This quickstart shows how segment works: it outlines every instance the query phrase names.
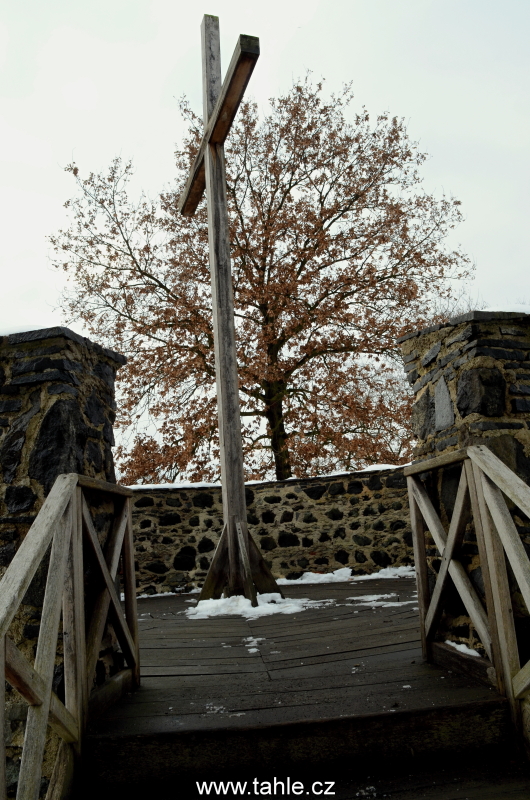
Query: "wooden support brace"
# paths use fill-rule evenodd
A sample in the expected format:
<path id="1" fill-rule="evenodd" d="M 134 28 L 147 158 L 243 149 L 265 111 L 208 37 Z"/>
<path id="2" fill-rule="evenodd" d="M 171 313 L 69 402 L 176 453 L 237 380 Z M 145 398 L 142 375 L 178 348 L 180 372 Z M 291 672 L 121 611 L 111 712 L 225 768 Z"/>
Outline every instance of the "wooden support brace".
<path id="1" fill-rule="evenodd" d="M 463 602 L 490 660 L 491 660 L 491 640 L 486 613 L 464 568 L 460 562 L 452 561 L 449 566 L 449 573 Z M 410 483 L 414 497 L 418 505 L 429 530 L 440 553 L 443 553 L 446 542 L 446 534 L 423 485 L 417 478 L 411 476 Z"/>
<path id="2" fill-rule="evenodd" d="M 8 635 L 5 639 L 6 664 L 5 669 L 5 678 L 31 706 L 42 705 L 46 698 L 47 689 L 45 680 L 35 670 L 29 662 L 12 641 Z M 77 721 L 55 694 L 51 692 L 50 700 L 49 723 L 62 739 L 68 742 L 76 742 L 80 739 L 79 728 Z"/>
<path id="3" fill-rule="evenodd" d="M 252 577 L 248 554 L 247 547 L 240 521 L 235 521 L 235 526 L 237 537 L 239 556 L 241 567 L 242 579 L 245 597 L 250 600 L 253 607 L 258 607 L 256 591 Z"/>
<path id="4" fill-rule="evenodd" d="M 19 606 L 21 597 L 25 594 L 46 551 L 57 527 L 61 522 L 65 509 L 72 496 L 77 480 L 77 474 L 66 474 L 58 476 L 38 515 L 14 556 L 0 583 L 0 636 L 5 635 Z"/>
<path id="5" fill-rule="evenodd" d="M 228 582 L 228 544 L 227 525 L 225 524 L 204 583 L 199 597 L 199 601 L 210 599 L 217 599 L 221 598 L 222 593 Z"/>
<path id="6" fill-rule="evenodd" d="M 87 639 L 87 651 L 86 672 L 87 690 L 90 694 L 101 643 L 108 615 L 111 599 L 106 585 L 97 596 L 91 618 Z M 116 517 L 106 550 L 106 563 L 110 577 L 113 583 L 117 572 L 121 549 L 127 525 L 127 508 L 125 502 L 120 514 Z"/>
<path id="7" fill-rule="evenodd" d="M 84 528 L 96 559 L 103 579 L 110 597 L 110 601 L 116 635 L 128 664 L 134 670 L 137 665 L 136 654 L 136 647 L 123 615 L 123 613 L 113 580 L 110 575 L 96 534 L 85 498 L 83 498 L 83 516 Z"/>
<path id="8" fill-rule="evenodd" d="M 464 467 L 462 470 L 453 513 L 445 546 L 443 550 L 441 563 L 431 601 L 425 620 L 425 633 L 428 638 L 438 622 L 443 611 L 441 601 L 443 592 L 449 572 L 449 568 L 455 555 L 461 546 L 469 516 L 469 498 L 467 480 Z"/>

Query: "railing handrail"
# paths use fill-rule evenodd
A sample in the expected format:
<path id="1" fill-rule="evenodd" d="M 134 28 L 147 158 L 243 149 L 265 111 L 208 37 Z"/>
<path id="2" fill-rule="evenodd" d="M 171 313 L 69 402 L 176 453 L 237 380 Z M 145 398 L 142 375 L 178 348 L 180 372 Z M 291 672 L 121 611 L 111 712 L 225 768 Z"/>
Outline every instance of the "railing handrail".
<path id="1" fill-rule="evenodd" d="M 503 495 L 513 502 L 525 515 L 530 516 L 530 487 L 485 445 L 474 445 L 405 467 L 408 485 L 414 546 L 423 651 L 427 659 L 432 659 L 432 643 L 438 622 L 443 611 L 442 598 L 449 573 L 495 670 L 498 688 L 509 700 L 514 722 L 521 728 L 521 700 L 530 690 L 530 661 L 521 667 L 514 622 L 511 593 L 506 563 L 509 563 L 528 611 L 530 614 L 530 561 Z M 462 471 L 449 529 L 447 535 L 422 482 L 418 476 L 462 461 Z M 485 593 L 485 609 L 458 557 L 470 516 L 474 522 Z M 424 532 L 427 527 L 442 557 L 432 596 L 429 591 Z"/>
<path id="2" fill-rule="evenodd" d="M 128 687 L 139 684 L 139 655 L 130 490 L 124 487 L 73 473 L 58 476 L 48 496 L 0 581 L 0 731 L 3 731 L 4 699 L 4 678 L 25 698 L 29 705 L 16 800 L 36 800 L 39 790 L 47 724 L 51 726 L 62 739 L 49 792 L 55 795 L 66 775 L 56 775 L 58 763 L 64 763 L 64 747 L 71 748 L 79 755 L 89 707 L 89 696 L 109 609 L 113 612 L 113 627 L 129 668 L 112 678 L 112 692 L 106 691 L 96 704 L 100 708 Z M 33 666 L 6 633 L 51 543 L 51 549 L 35 661 Z M 83 490 L 93 490 L 115 497 L 119 506 L 103 554 Z M 83 547 L 82 536 L 88 540 L 104 585 L 97 597 L 89 627 L 85 627 Z M 61 610 L 62 615 L 65 685 L 64 704 L 51 689 L 56 656 Z M 6 798 L 4 738 L 0 735 L 0 800 Z M 121 557 L 126 608 L 124 613 L 115 584 Z"/>

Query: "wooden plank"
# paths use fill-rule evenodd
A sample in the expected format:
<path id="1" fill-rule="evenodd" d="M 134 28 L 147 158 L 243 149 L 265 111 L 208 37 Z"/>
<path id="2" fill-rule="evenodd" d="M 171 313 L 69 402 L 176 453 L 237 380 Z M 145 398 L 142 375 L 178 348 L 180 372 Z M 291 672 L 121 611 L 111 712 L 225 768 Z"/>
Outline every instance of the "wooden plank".
<path id="1" fill-rule="evenodd" d="M 44 691 L 41 704 L 29 706 L 17 790 L 17 800 L 37 800 L 40 787 L 41 771 L 52 690 L 53 670 L 56 656 L 58 628 L 60 619 L 64 577 L 72 526 L 72 505 L 70 502 L 63 516 L 53 538 L 35 661 L 35 670 L 44 680 Z"/>
<path id="2" fill-rule="evenodd" d="M 484 496 L 498 533 L 522 595 L 528 610 L 530 613 L 530 562 L 522 541 L 505 502 L 500 489 L 485 475 L 482 480 Z"/>
<path id="3" fill-rule="evenodd" d="M 513 678 L 513 691 L 516 699 L 522 699 L 530 690 L 530 661 L 528 661 Z"/>
<path id="4" fill-rule="evenodd" d="M 404 469 L 404 473 L 405 477 L 415 475 L 462 461 L 467 458 L 467 448 L 463 448 L 443 455 L 425 460 L 411 465 L 407 465 Z"/>
<path id="5" fill-rule="evenodd" d="M 110 596 L 110 602 L 113 613 L 113 617 L 115 632 L 128 664 L 132 668 L 136 669 L 136 646 L 126 623 L 114 583 L 109 573 L 90 514 L 85 498 L 83 496 L 82 503 L 84 530 L 86 531 L 88 540 L 91 546 L 99 567 L 101 575 L 106 585 L 106 588 Z"/>
<path id="6" fill-rule="evenodd" d="M 425 629 L 425 620 L 430 601 L 430 597 L 425 542 L 425 530 L 423 518 L 414 496 L 411 478 L 407 478 L 408 492 L 413 544 L 418 600 L 422 649 L 425 660 L 430 660 L 431 656 Z"/>
<path id="7" fill-rule="evenodd" d="M 527 484 L 508 467 L 484 445 L 479 445 L 468 448 L 469 456 L 501 491 L 508 497 L 530 518 L 530 489 Z"/>
<path id="8" fill-rule="evenodd" d="M 72 750 L 72 746 L 61 740 L 58 750 L 52 774 L 46 795 L 45 800 L 64 800 L 72 796 L 75 768 L 75 759 Z"/>
<path id="9" fill-rule="evenodd" d="M 5 673 L 6 679 L 21 695 L 31 705 L 41 705 L 46 697 L 46 684 L 43 678 L 39 675 L 12 641 L 9 636 L 6 636 L 6 662 Z M 49 724 L 58 734 L 63 739 L 68 742 L 76 742 L 79 738 L 79 728 L 76 720 L 52 691 L 50 702 L 50 713 Z"/>
<path id="10" fill-rule="evenodd" d="M 5 728 L 5 689 L 6 671 L 5 667 L 6 663 L 6 638 L 5 635 L 0 638 L 0 800 L 7 800 L 6 775 L 6 757 L 4 732 Z"/>
<path id="11" fill-rule="evenodd" d="M 202 197 L 206 185 L 205 172 L 205 154 L 209 144 L 223 145 L 235 117 L 259 55 L 259 39 L 251 36 L 240 35 L 233 56 L 222 86 L 218 91 L 218 96 L 213 109 L 208 115 L 204 134 L 187 182 L 178 202 L 178 212 L 186 216 L 193 216 Z M 218 74 L 220 84 L 220 68 Z"/>
<path id="12" fill-rule="evenodd" d="M 258 606 L 256 595 L 256 591 L 252 577 L 246 543 L 241 524 L 238 520 L 235 520 L 235 529 L 237 537 L 238 552 L 241 569 L 241 575 L 245 597 L 251 601 L 252 608 Z"/>
<path id="13" fill-rule="evenodd" d="M 505 694 L 504 680 L 498 630 L 494 604 L 490 573 L 482 523 L 482 519 L 479 505 L 472 460 L 468 459 L 464 463 L 467 477 L 474 525 L 485 592 L 486 607 L 492 644 L 492 661 L 495 671 L 498 691 L 501 695 Z"/>
<path id="14" fill-rule="evenodd" d="M 469 517 L 470 506 L 467 480 L 465 468 L 462 468 L 455 504 L 437 578 L 430 605 L 425 620 L 425 633 L 428 638 L 440 620 L 443 609 L 441 603 L 442 595 L 448 575 L 449 567 L 462 544 L 464 534 Z"/>
<path id="15" fill-rule="evenodd" d="M 494 605 L 499 635 L 499 642 L 501 654 L 501 667 L 503 671 L 504 685 L 511 710 L 512 720 L 518 729 L 521 722 L 519 704 L 514 695 L 512 680 L 519 671 L 520 667 L 517 642 L 514 623 L 510 589 L 503 548 L 494 526 L 484 495 L 483 474 L 475 461 L 473 467 L 481 520 L 491 578 Z"/>
<path id="16" fill-rule="evenodd" d="M 127 487 L 83 475 L 77 475 L 77 482 L 79 486 L 83 488 L 96 490 L 102 492 L 125 497 L 134 497 L 134 491 Z"/>
<path id="17" fill-rule="evenodd" d="M 453 560 L 449 567 L 449 573 L 462 600 L 485 649 L 491 661 L 491 640 L 486 613 L 462 564 Z M 442 554 L 446 541 L 446 534 L 430 500 L 421 482 L 416 478 L 412 478 L 411 484 L 414 496 L 420 508 L 421 512 L 438 549 Z"/>
<path id="18" fill-rule="evenodd" d="M 49 494 L 31 527 L 14 556 L 0 583 L 0 637 L 5 635 L 19 606 L 48 547 L 56 527 L 60 522 L 72 494 L 77 481 L 77 474 L 65 474 L 58 476 Z"/>
<path id="19" fill-rule="evenodd" d="M 124 509 L 126 516 L 126 529 L 123 544 L 123 573 L 125 616 L 134 644 L 136 664 L 133 668 L 133 680 L 135 688 L 140 685 L 140 666 L 139 641 L 138 614 L 136 592 L 136 579 L 132 516 L 132 508 L 130 499 L 126 499 Z M 112 578 L 115 573 L 111 573 Z"/>

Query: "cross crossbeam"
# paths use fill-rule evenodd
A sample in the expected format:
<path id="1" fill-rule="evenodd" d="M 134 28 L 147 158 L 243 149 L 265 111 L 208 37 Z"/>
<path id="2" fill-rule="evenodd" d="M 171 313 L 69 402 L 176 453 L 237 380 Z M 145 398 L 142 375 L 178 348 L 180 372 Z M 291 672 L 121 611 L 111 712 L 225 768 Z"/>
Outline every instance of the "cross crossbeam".
<path id="1" fill-rule="evenodd" d="M 240 35 L 218 99 L 204 132 L 200 147 L 185 187 L 179 199 L 178 211 L 186 216 L 193 216 L 206 188 L 205 163 L 205 153 L 209 144 L 224 144 L 259 56 L 259 38 L 246 35 Z"/>

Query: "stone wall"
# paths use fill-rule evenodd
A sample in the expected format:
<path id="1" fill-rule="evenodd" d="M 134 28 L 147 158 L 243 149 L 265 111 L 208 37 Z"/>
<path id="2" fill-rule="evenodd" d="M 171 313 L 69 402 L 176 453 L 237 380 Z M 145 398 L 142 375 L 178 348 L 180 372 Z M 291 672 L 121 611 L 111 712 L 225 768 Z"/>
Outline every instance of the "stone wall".
<path id="1" fill-rule="evenodd" d="M 485 444 L 524 481 L 530 483 L 530 315 L 523 314 L 475 311 L 453 319 L 447 323 L 411 333 L 401 339 L 406 373 L 416 396 L 413 408 L 413 427 L 417 438 L 415 460 L 423 460 L 474 444 Z M 447 530 L 452 513 L 461 469 L 460 463 L 421 476 Z M 458 596 L 450 583 L 440 635 L 466 644 L 484 654 L 484 649 Z M 485 597 L 475 533 L 471 523 L 466 532 L 461 559 L 479 595 Z M 513 582 L 516 624 L 522 658 L 530 659 L 530 620 Z M 526 549 L 530 555 L 530 520 L 512 505 L 513 517 Z M 430 567 L 430 584 L 433 589 L 441 559 L 431 537 L 427 534 L 427 554 Z"/>
<path id="2" fill-rule="evenodd" d="M 1 578 L 41 507 L 57 476 L 65 472 L 75 472 L 113 482 L 115 478 L 111 447 L 114 443 L 112 425 L 115 417 L 114 382 L 117 369 L 125 362 L 124 357 L 101 347 L 65 328 L 53 328 L 0 337 L 0 576 Z M 23 604 L 8 633 L 29 659 L 33 662 L 39 629 L 47 566 L 45 558 L 23 600 Z M 9 796 L 13 795 L 17 779 L 27 706 L 11 688 L 7 691 L 7 765 Z M 102 649 L 108 648 L 98 663 L 98 679 L 101 683 L 118 665 L 119 657 L 113 632 L 108 628 Z M 88 492 L 88 502 L 92 509 L 100 540 L 105 539 L 112 510 Z M 48 741 L 43 768 L 43 792 L 53 767 L 57 743 L 57 736 L 53 733 Z M 53 689 L 61 696 L 64 689 L 60 640 Z"/>
<path id="3" fill-rule="evenodd" d="M 412 543 L 405 481 L 402 468 L 351 473 L 323 478 L 251 484 L 246 487 L 248 525 L 275 577 L 299 578 L 305 571 L 330 572 L 344 566 L 350 566 L 355 574 L 371 573 L 389 565 L 412 564 Z M 222 529 L 221 486 L 151 487 L 134 487 L 133 516 L 137 570 L 138 593 L 159 593 L 202 585 Z"/>

